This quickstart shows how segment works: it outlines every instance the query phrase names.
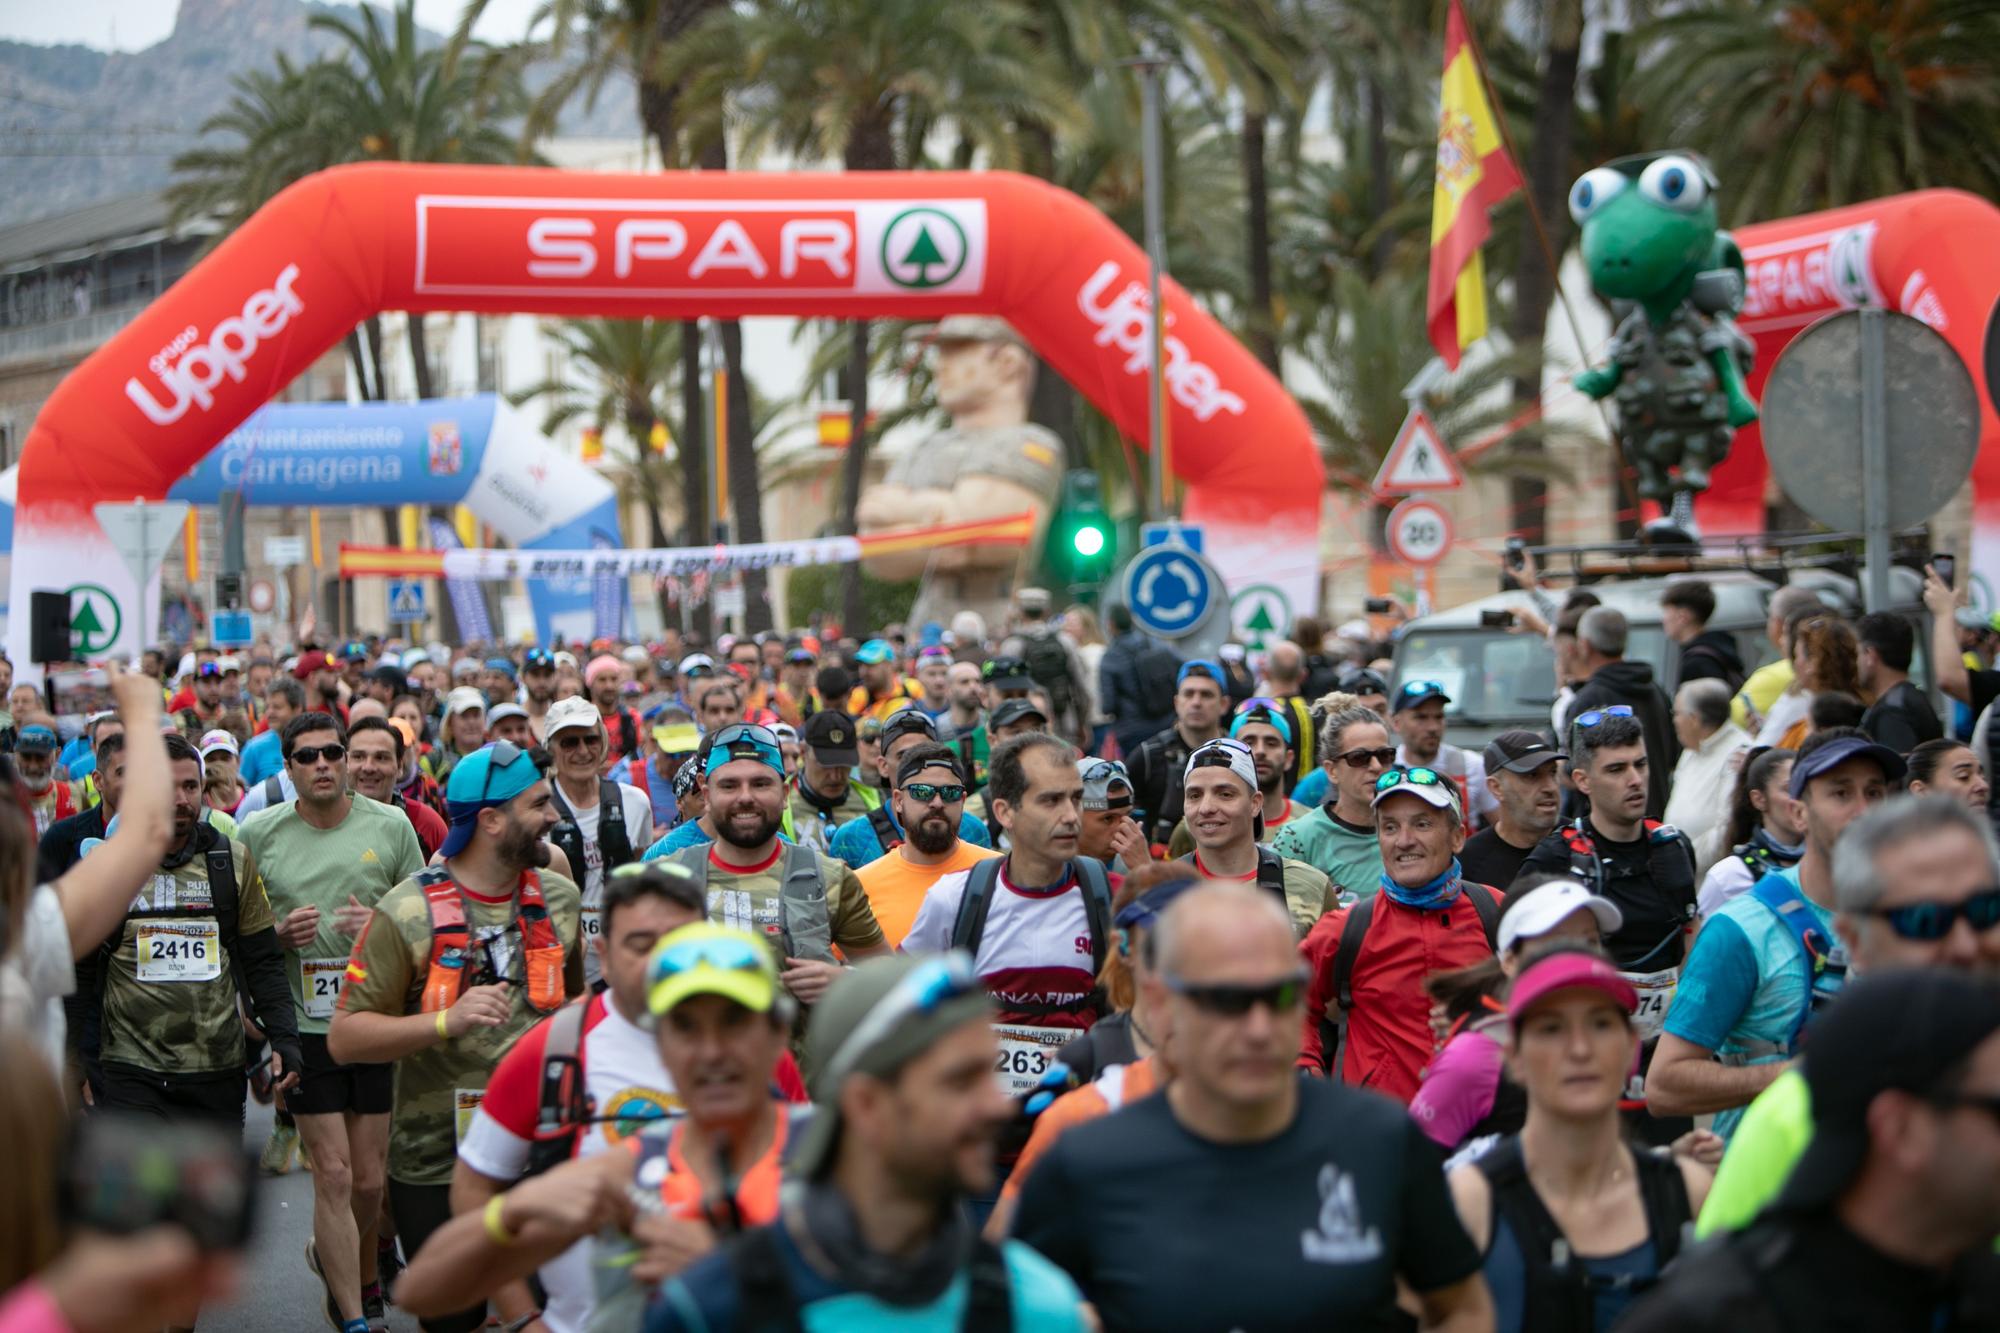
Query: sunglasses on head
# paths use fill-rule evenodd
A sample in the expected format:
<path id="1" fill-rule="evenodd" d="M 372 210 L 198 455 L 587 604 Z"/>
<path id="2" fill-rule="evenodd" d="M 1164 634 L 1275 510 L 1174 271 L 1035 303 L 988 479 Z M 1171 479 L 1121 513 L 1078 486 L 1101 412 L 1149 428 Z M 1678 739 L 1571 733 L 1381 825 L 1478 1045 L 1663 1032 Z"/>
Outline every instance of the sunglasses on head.
<path id="1" fill-rule="evenodd" d="M 301 746 L 293 749 L 291 759 L 302 765 L 311 765 L 317 763 L 322 757 L 331 762 L 338 762 L 347 754 L 347 747 L 338 742 L 317 746 Z"/>
<path id="2" fill-rule="evenodd" d="M 2000 886 L 1977 892 L 1958 905 L 1926 902 L 1885 909 L 1873 909 L 1870 914 L 1884 920 L 1899 938 L 1916 942 L 1935 942 L 1949 935 L 1961 915 L 1975 931 L 1982 933 L 2000 924 Z"/>
<path id="3" fill-rule="evenodd" d="M 960 950 L 929 956 L 902 977 L 851 1031 L 826 1063 L 823 1076 L 832 1084 L 839 1084 L 868 1051 L 913 1016 L 932 1014 L 949 1002 L 984 989 L 969 956 Z"/>
<path id="4" fill-rule="evenodd" d="M 1608 718 L 1617 717 L 1635 717 L 1633 707 L 1620 704 L 1586 711 L 1577 716 L 1573 725 L 1579 728 L 1591 728 L 1600 724 Z"/>
<path id="5" fill-rule="evenodd" d="M 704 965 L 724 971 L 763 972 L 766 961 L 758 954 L 758 946 L 750 940 L 711 937 L 684 942 L 660 952 L 649 963 L 650 980 L 655 981 L 694 970 Z"/>
<path id="6" fill-rule="evenodd" d="M 1112 760 L 1098 760 L 1082 772 L 1082 780 L 1087 783 L 1096 783 L 1108 781 L 1112 779 L 1128 779 L 1126 767 L 1121 762 Z"/>
<path id="7" fill-rule="evenodd" d="M 1387 770 L 1377 780 L 1375 786 L 1378 792 L 1388 790 L 1398 785 L 1435 786 L 1445 786 L 1449 782 L 1446 778 L 1431 768 L 1425 767 L 1404 768 L 1395 767 Z"/>
<path id="8" fill-rule="evenodd" d="M 1398 697 L 1408 699 L 1421 695 L 1443 695 L 1445 692 L 1441 682 L 1433 680 L 1412 680 L 1404 683 L 1398 690 Z"/>
<path id="9" fill-rule="evenodd" d="M 927 805 L 935 800 L 940 800 L 947 805 L 963 801 L 967 794 L 965 786 L 958 784 L 935 784 L 912 781 L 903 788 L 904 792 L 918 803 Z"/>
<path id="10" fill-rule="evenodd" d="M 495 775 L 509 768 L 524 755 L 528 756 L 539 774 L 546 771 L 547 763 L 546 756 L 523 748 L 511 741 L 497 741 L 487 747 L 490 751 L 489 762 L 478 799 L 478 803 L 485 803 L 489 798 Z"/>
<path id="11" fill-rule="evenodd" d="M 1378 748 L 1363 748 L 1346 751 L 1333 757 L 1335 761 L 1344 763 L 1352 769 L 1361 770 L 1373 764 L 1389 766 L 1394 764 L 1397 752 L 1396 747 L 1380 747 Z"/>
<path id="12" fill-rule="evenodd" d="M 1205 984 L 1192 983 L 1170 975 L 1164 979 L 1170 991 L 1185 997 L 1198 1008 L 1219 1017 L 1236 1018 L 1245 1016 L 1260 1003 L 1275 1014 L 1288 1013 L 1301 1005 L 1309 978 L 1307 970 L 1301 970 L 1278 981 L 1261 985 Z"/>

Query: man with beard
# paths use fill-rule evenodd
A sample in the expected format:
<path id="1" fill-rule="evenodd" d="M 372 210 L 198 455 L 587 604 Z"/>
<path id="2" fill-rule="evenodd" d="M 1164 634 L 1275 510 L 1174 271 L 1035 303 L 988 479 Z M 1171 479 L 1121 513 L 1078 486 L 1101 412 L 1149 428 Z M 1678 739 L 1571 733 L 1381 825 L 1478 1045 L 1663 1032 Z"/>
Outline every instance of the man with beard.
<path id="1" fill-rule="evenodd" d="M 708 815 L 717 840 L 676 851 L 669 857 L 702 877 L 712 920 L 760 935 L 779 951 L 782 983 L 801 1004 L 816 1004 L 840 969 L 834 947 L 850 962 L 889 949 L 854 871 L 815 848 L 779 840 L 785 809 L 781 751 L 769 728 L 740 722 L 713 734 L 703 766 Z M 843 728 L 850 725 L 843 714 L 820 714 L 838 720 Z"/>
<path id="2" fill-rule="evenodd" d="M 304 1060 L 299 1085 L 285 1099 L 313 1168 L 313 1235 L 307 1257 L 323 1287 L 327 1318 L 344 1329 L 381 1316 L 382 1300 L 375 1264 L 394 1070 L 388 1064 L 337 1064 L 327 1053 L 326 1028 L 336 1003 L 353 939 L 385 892 L 423 868 L 424 857 L 411 824 L 392 807 L 348 793 L 347 736 L 331 715 L 307 712 L 292 719 L 280 740 L 298 797 L 248 821 L 241 838 L 262 869 L 286 962 Z M 389 737 L 372 732 L 377 749 L 387 749 Z"/>
<path id="3" fill-rule="evenodd" d="M 976 785 L 983 785 L 984 770 L 989 751 L 989 741 L 985 733 L 986 715 L 981 669 L 978 663 L 956 662 L 949 667 L 945 684 L 946 710 L 936 718 L 940 740 L 957 749 L 961 765 Z"/>
<path id="4" fill-rule="evenodd" d="M 552 652 L 541 648 L 529 648 L 522 657 L 521 678 L 526 697 L 523 706 L 535 741 L 539 744 L 544 734 L 544 720 L 555 699 L 556 665 Z"/>
<path id="5" fill-rule="evenodd" d="M 1534 846 L 1555 828 L 1561 816 L 1560 764 L 1569 758 L 1531 731 L 1503 731 L 1483 751 L 1486 785 L 1500 806 L 1495 822 L 1468 839 L 1459 857 L 1464 875 L 1475 883 L 1504 886 L 1512 884 Z"/>
<path id="6" fill-rule="evenodd" d="M 397 1063 L 387 1173 L 391 1212 L 405 1251 L 413 1254 L 451 1215 L 449 1194 L 460 1128 L 470 1122 L 501 1054 L 528 1028 L 584 990 L 579 888 L 567 878 L 548 872 L 550 849 L 543 840 L 557 821 L 552 789 L 533 753 L 502 742 L 470 754 L 456 765 L 445 791 L 451 822 L 440 865 L 405 880 L 377 901 L 348 961 L 342 993 L 327 1033 L 329 1056 L 338 1063 Z M 484 1307 L 422 1324 L 431 1333 L 470 1333 L 485 1323 Z"/>
<path id="7" fill-rule="evenodd" d="M 53 822 L 68 818 L 77 812 L 69 783 L 55 781 L 55 760 L 60 741 L 54 731 L 46 726 L 31 725 L 22 728 L 17 738 L 14 755 L 16 770 L 27 791 L 33 815 L 37 840 L 46 833 Z"/>
<path id="8" fill-rule="evenodd" d="M 872 786 L 853 780 L 852 774 L 861 761 L 855 722 L 842 712 L 830 711 L 813 715 L 802 731 L 803 764 L 789 795 L 784 814 L 784 830 L 792 839 L 828 852 L 833 831 L 845 821 L 861 818 L 882 802 Z M 722 735 L 734 728 L 724 728 L 710 734 Z"/>
<path id="9" fill-rule="evenodd" d="M 735 1237 L 666 1286 L 644 1325 L 646 1333 L 724 1333 L 776 1328 L 903 1329 L 1013 1328 L 1041 1333 L 1080 1333 L 1089 1323 L 1074 1284 L 1027 1246 L 1011 1241 L 994 1244 L 974 1235 L 963 1200 L 994 1189 L 996 1137 L 1015 1112 L 990 1075 L 1001 1052 L 990 1027 L 992 1004 L 962 955 L 867 962 L 843 975 L 811 1022 L 807 1043 L 816 1106 L 790 1161 L 797 1188 L 782 1195 L 777 1221 Z"/>
<path id="10" fill-rule="evenodd" d="M 1497 811 L 1497 796 L 1487 787 L 1482 756 L 1445 741 L 1447 727 L 1446 706 L 1453 702 L 1437 680 L 1414 679 L 1405 681 L 1396 692 L 1391 712 L 1391 725 L 1400 742 L 1395 762 L 1401 768 L 1430 768 L 1449 778 L 1455 787 L 1466 818 L 1465 831 L 1469 833 L 1488 822 Z"/>
<path id="11" fill-rule="evenodd" d="M 898 749 L 890 803 L 902 834 L 893 849 L 868 861 L 856 874 L 890 946 L 900 946 L 931 885 L 943 876 L 965 870 L 998 854 L 964 837 L 967 783 L 952 751 L 937 743 L 920 742 Z"/>
<path id="12" fill-rule="evenodd" d="M 349 782 L 356 793 L 401 811 L 414 831 L 423 859 L 427 862 L 443 842 L 449 829 L 441 816 L 426 803 L 408 801 L 397 785 L 404 771 L 408 744 L 402 732 L 390 720 L 367 717 L 349 728 L 347 762 Z"/>
<path id="13" fill-rule="evenodd" d="M 220 726 L 223 710 L 223 675 L 218 662 L 203 662 L 196 668 L 193 678 L 193 703 L 175 713 L 175 721 L 184 735 L 191 743 L 205 732 Z"/>
<path id="14" fill-rule="evenodd" d="M 846 821 L 836 829 L 830 841 L 830 853 L 858 872 L 903 844 L 905 835 L 902 812 L 894 798 L 895 775 L 905 756 L 917 749 L 937 746 L 935 726 L 928 714 L 919 709 L 907 709 L 893 715 L 882 727 L 877 760 L 881 789 L 892 794 L 883 805 L 868 811 L 864 818 Z M 983 822 L 964 812 L 964 801 L 970 793 L 961 768 L 957 784 L 961 791 L 958 800 L 949 806 L 959 815 L 953 837 L 981 847 L 990 847 L 990 837 Z M 914 916 L 916 901 L 909 905 Z"/>
<path id="15" fill-rule="evenodd" d="M 325 712 L 337 717 L 345 715 L 341 700 L 340 680 L 333 659 L 323 651 L 315 649 L 302 653 L 293 667 L 293 677 L 304 685 L 307 694 L 306 709 Z"/>

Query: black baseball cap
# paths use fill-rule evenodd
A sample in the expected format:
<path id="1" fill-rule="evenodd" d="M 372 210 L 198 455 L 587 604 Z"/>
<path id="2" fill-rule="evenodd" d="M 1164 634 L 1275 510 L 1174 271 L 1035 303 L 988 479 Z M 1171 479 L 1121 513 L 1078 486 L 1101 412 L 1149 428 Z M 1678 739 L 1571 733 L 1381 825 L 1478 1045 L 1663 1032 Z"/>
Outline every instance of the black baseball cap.
<path id="1" fill-rule="evenodd" d="M 1015 724 L 1031 716 L 1046 726 L 1048 719 L 1044 712 L 1029 699 L 1021 698 L 1003 701 L 989 715 L 989 729 L 994 730 Z"/>
<path id="2" fill-rule="evenodd" d="M 1809 1031 L 1803 1071 L 1811 1097 L 1813 1136 L 1773 1206 L 1800 1211 L 1827 1207 L 1847 1188 L 1867 1158 L 1870 1144 L 1867 1116 L 1877 1094 L 1898 1089 L 1947 1103 L 1956 1089 L 1940 1085 L 1950 1072 L 2000 1029 L 2000 984 L 1952 968 L 1928 967 L 1875 972 L 1853 980 Z"/>
<path id="3" fill-rule="evenodd" d="M 1380 694 L 1386 697 L 1390 692 L 1388 684 L 1380 674 L 1370 669 L 1353 669 L 1342 675 L 1337 682 L 1337 689 L 1354 695 Z"/>
<path id="4" fill-rule="evenodd" d="M 396 692 L 405 692 L 408 688 L 408 678 L 406 673 L 400 666 L 382 665 L 368 672 L 368 678 Z"/>
<path id="5" fill-rule="evenodd" d="M 1566 759 L 1567 755 L 1547 743 L 1536 733 L 1524 730 L 1514 730 L 1501 733 L 1483 749 L 1483 758 L 1486 771 L 1490 774 L 1506 771 L 1525 773 L 1535 771 L 1545 764 Z"/>
<path id="6" fill-rule="evenodd" d="M 1031 688 L 1035 682 L 1024 661 L 1018 657 L 1002 655 L 990 659 L 982 666 L 982 682 L 1004 691 L 1015 689 L 1025 690 Z"/>
<path id="7" fill-rule="evenodd" d="M 898 710 L 881 723 L 879 737 L 880 744 L 886 748 L 897 738 L 908 733 L 916 733 L 934 741 L 938 738 L 937 728 L 931 717 L 919 708 L 912 706 Z"/>
<path id="8" fill-rule="evenodd" d="M 801 730 L 801 740 L 818 763 L 827 767 L 852 767 L 859 763 L 856 725 L 846 714 L 838 711 L 822 711 L 812 715 Z"/>

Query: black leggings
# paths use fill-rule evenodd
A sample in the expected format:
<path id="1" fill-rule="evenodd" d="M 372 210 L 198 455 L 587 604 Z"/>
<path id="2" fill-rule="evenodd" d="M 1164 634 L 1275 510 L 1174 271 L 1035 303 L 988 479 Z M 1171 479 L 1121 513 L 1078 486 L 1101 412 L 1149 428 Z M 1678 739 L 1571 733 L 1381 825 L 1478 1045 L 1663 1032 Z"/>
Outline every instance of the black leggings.
<path id="1" fill-rule="evenodd" d="M 391 1178 L 387 1181 L 390 1209 L 406 1260 L 413 1259 L 430 1235 L 452 1220 L 449 1185 L 415 1185 Z M 476 1307 L 449 1315 L 420 1321 L 420 1327 L 427 1333 L 476 1333 L 486 1324 L 487 1308 L 483 1302 Z"/>

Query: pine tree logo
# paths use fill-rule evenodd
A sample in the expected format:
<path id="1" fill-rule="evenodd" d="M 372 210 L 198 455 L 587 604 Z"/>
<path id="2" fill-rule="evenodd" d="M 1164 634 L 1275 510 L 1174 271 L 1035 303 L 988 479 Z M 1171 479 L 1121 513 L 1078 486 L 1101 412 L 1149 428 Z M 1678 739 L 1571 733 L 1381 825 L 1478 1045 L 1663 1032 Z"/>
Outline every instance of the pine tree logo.
<path id="1" fill-rule="evenodd" d="M 1254 651 L 1262 651 L 1289 632 L 1292 619 L 1290 600 L 1282 589 L 1270 584 L 1253 584 L 1232 596 L 1232 623 L 1238 639 Z"/>
<path id="2" fill-rule="evenodd" d="M 116 600 L 108 590 L 96 584 L 77 584 L 66 590 L 70 599 L 71 617 L 70 626 L 75 652 L 81 660 L 106 652 L 116 640 L 122 628 L 122 613 Z"/>
<path id="3" fill-rule="evenodd" d="M 970 248 L 964 228 L 954 217 L 932 206 L 911 207 L 896 216 L 884 231 L 880 252 L 881 269 L 891 282 L 906 289 L 921 290 L 939 287 L 952 281 L 963 270 Z"/>

